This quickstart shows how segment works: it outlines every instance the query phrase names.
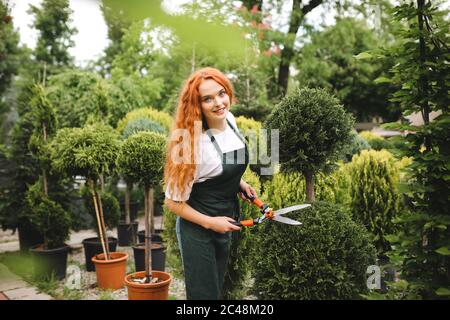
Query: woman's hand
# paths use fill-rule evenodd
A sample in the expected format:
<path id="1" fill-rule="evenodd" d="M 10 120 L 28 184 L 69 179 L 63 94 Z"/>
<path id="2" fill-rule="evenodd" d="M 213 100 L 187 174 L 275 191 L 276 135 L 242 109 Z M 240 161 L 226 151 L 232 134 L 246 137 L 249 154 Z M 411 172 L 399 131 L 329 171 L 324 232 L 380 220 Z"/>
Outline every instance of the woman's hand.
<path id="1" fill-rule="evenodd" d="M 239 231 L 241 228 L 232 224 L 231 222 L 235 222 L 235 220 L 230 217 L 224 216 L 219 216 L 217 217 L 209 217 L 207 228 L 216 232 L 224 234 L 225 233 L 231 231 Z"/>
<path id="2" fill-rule="evenodd" d="M 240 187 L 241 191 L 246 193 L 249 196 L 257 197 L 256 190 L 251 186 L 243 180 L 241 179 L 240 183 Z M 240 195 L 243 200 L 247 200 L 247 199 L 241 192 Z"/>

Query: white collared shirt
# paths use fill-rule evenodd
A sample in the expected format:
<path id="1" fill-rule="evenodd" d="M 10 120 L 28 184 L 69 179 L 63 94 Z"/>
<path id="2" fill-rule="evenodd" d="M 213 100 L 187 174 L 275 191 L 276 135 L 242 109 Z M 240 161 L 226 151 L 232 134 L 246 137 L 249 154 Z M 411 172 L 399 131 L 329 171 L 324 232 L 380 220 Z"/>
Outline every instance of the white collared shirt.
<path id="1" fill-rule="evenodd" d="M 182 195 L 175 186 L 172 195 L 170 195 L 166 187 L 165 195 L 167 198 L 176 201 L 184 201 L 188 200 L 194 183 L 202 182 L 209 179 L 220 175 L 223 171 L 222 164 L 222 159 L 208 135 L 204 132 L 201 137 L 200 145 L 201 155 L 193 180 L 187 185 L 183 194 Z M 223 154 L 228 152 L 241 149 L 245 147 L 244 143 L 234 132 L 232 128 L 227 123 L 227 126 L 225 130 L 219 133 L 213 135 Z M 237 131 L 238 130 L 235 117 L 230 111 L 227 112 L 227 118 Z"/>

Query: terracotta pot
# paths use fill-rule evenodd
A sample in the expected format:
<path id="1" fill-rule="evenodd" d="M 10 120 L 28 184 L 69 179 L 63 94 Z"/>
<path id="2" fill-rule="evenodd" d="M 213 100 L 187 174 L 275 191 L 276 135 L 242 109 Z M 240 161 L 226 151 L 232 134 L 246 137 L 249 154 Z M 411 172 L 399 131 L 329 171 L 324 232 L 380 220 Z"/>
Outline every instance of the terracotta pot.
<path id="1" fill-rule="evenodd" d="M 167 300 L 169 295 L 169 287 L 172 279 L 171 275 L 165 272 L 159 271 L 152 271 L 153 277 L 156 277 L 163 281 L 156 283 L 147 283 L 149 284 L 132 282 L 131 279 L 134 278 L 144 278 L 145 274 L 145 271 L 141 271 L 125 276 L 125 283 L 128 289 L 128 300 Z"/>
<path id="2" fill-rule="evenodd" d="M 122 288 L 124 285 L 123 281 L 126 274 L 126 262 L 128 257 L 128 253 L 116 252 L 110 252 L 111 259 L 106 261 L 104 258 L 104 254 L 102 253 L 92 257 L 92 262 L 94 263 L 96 271 L 98 287 L 105 289 L 110 289 L 114 290 Z"/>

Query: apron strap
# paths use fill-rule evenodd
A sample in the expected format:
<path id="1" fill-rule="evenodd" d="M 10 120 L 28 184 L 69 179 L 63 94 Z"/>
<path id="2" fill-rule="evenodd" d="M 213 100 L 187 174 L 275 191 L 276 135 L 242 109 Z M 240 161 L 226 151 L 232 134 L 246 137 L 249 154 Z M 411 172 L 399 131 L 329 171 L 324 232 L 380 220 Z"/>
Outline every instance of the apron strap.
<path id="1" fill-rule="evenodd" d="M 206 132 L 214 146 L 217 152 L 218 152 L 222 159 L 222 162 L 224 162 L 224 154 L 220 148 L 214 136 L 212 135 L 210 129 L 209 131 L 209 127 L 207 127 L 206 130 Z M 246 143 L 246 142 L 237 130 L 231 123 L 228 118 L 226 120 L 228 124 L 237 136 L 244 144 L 245 147 Z"/>

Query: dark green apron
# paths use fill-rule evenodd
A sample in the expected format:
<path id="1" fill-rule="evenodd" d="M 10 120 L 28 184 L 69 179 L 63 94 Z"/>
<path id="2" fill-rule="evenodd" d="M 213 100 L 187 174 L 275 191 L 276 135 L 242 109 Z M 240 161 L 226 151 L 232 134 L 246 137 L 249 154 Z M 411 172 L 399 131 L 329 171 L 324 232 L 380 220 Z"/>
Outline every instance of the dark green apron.
<path id="1" fill-rule="evenodd" d="M 177 226 L 184 270 L 187 300 L 212 299 L 220 299 L 228 258 L 231 239 L 231 232 L 221 234 L 204 228 L 179 217 Z M 239 215 L 239 204 L 237 196 L 241 178 L 246 169 L 248 162 L 248 151 L 244 140 L 230 122 L 226 120 L 228 124 L 239 138 L 244 142 L 245 148 L 238 150 L 223 153 L 212 135 L 207 132 L 216 149 L 221 156 L 223 171 L 220 175 L 199 183 L 194 183 L 189 199 L 187 203 L 196 210 L 209 216 L 227 216 L 237 219 Z"/>

